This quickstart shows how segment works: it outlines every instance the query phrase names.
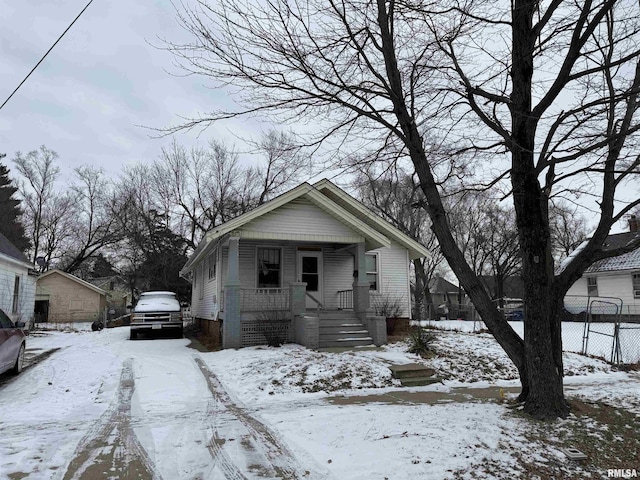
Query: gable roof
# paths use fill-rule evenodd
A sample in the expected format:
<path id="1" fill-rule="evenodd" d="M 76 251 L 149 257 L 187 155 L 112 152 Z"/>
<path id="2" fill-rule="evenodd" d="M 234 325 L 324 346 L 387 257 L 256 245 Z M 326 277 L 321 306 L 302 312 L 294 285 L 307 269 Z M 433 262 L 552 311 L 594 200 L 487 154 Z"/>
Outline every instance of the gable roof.
<path id="1" fill-rule="evenodd" d="M 24 266 L 28 268 L 33 268 L 33 265 L 29 261 L 27 257 L 11 242 L 0 232 L 0 255 L 7 257 L 11 260 L 18 263 L 25 264 Z"/>
<path id="2" fill-rule="evenodd" d="M 345 208 L 355 214 L 365 222 L 380 231 L 408 249 L 410 259 L 412 259 L 430 256 L 430 252 L 424 246 L 401 231 L 377 215 L 360 202 L 325 178 L 315 183 L 314 187 L 321 191 L 326 196 L 337 202 Z"/>
<path id="3" fill-rule="evenodd" d="M 445 293 L 454 294 L 458 294 L 459 292 L 466 293 L 462 290 L 457 286 L 453 284 L 444 278 L 439 276 L 436 276 L 430 280 L 429 285 L 429 289 L 432 294 L 447 294 Z"/>
<path id="4" fill-rule="evenodd" d="M 101 295 L 107 295 L 107 292 L 75 276 L 60 270 L 56 269 L 51 269 L 44 273 L 38 278 L 38 282 L 47 277 L 54 274 L 58 274 L 66 278 L 75 282 L 84 287 L 94 291 Z"/>
<path id="5" fill-rule="evenodd" d="M 640 248 L 635 250 L 621 255 L 600 260 L 594 263 L 585 270 L 585 274 L 604 272 L 610 272 L 622 270 L 627 270 L 640 269 Z M 616 249 L 624 246 L 637 237 L 638 232 L 627 232 L 625 233 L 615 234 L 607 236 L 603 245 L 603 251 Z"/>
<path id="6" fill-rule="evenodd" d="M 204 257 L 214 244 L 224 236 L 238 230 L 244 225 L 297 199 L 303 197 L 351 229 L 363 238 L 369 250 L 381 247 L 389 247 L 391 243 L 390 237 L 409 250 L 411 258 L 430 255 L 428 250 L 374 214 L 368 209 L 326 179 L 314 185 L 305 182 L 252 210 L 214 228 L 207 233 L 183 268 L 180 273 L 183 274 L 187 272 Z M 329 188 L 339 196 L 339 192 L 350 199 L 340 203 L 321 191 Z"/>

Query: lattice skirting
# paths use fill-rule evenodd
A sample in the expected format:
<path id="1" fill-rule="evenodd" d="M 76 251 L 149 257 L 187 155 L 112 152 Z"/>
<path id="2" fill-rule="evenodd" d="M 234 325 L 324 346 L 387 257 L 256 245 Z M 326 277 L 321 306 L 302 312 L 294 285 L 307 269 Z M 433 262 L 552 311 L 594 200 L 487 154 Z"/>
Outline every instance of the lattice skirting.
<path id="1" fill-rule="evenodd" d="M 288 341 L 291 329 L 291 320 L 251 320 L 251 321 L 241 321 L 241 342 L 243 347 L 263 345 L 279 345 Z"/>

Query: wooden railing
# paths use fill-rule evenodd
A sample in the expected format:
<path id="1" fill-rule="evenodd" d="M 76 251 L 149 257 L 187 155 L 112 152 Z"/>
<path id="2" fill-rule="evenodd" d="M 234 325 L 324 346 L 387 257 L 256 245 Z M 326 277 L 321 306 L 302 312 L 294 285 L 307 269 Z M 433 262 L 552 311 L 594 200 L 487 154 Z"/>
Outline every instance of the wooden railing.
<path id="1" fill-rule="evenodd" d="M 343 310 L 346 309 L 353 309 L 353 290 L 342 290 L 337 292 L 339 299 L 339 309 Z"/>
<path id="2" fill-rule="evenodd" d="M 240 310 L 244 312 L 260 312 L 278 310 L 290 310 L 290 296 L 288 288 L 261 288 L 245 289 L 241 289 Z"/>

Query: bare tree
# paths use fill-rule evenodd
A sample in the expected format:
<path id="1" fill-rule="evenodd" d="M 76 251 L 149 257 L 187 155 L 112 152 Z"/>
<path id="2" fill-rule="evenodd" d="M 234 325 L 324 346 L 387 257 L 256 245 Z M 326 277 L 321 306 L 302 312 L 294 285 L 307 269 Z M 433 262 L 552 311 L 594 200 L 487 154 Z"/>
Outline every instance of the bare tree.
<path id="1" fill-rule="evenodd" d="M 54 188 L 55 182 L 59 175 L 60 171 L 55 162 L 58 157 L 57 153 L 42 145 L 39 150 L 33 150 L 24 155 L 20 152 L 16 153 L 14 160 L 17 171 L 23 176 L 23 181 L 19 182 L 19 190 L 24 204 L 25 212 L 24 217 L 27 233 L 32 246 L 31 257 L 33 261 L 41 254 L 44 233 L 46 230 L 49 237 L 47 249 L 50 256 L 52 245 L 56 243 L 55 225 L 57 220 L 63 216 L 64 206 Z"/>
<path id="2" fill-rule="evenodd" d="M 269 113 L 276 121 L 314 121 L 320 132 L 314 143 L 330 142 L 337 152 L 359 149 L 359 154 L 386 152 L 389 145 L 411 160 L 424 195 L 433 230 L 445 257 L 485 322 L 520 372 L 525 411 L 538 418 L 552 418 L 569 413 L 564 396 L 560 312 L 565 292 L 593 261 L 637 248 L 640 237 L 620 249 L 605 251 L 601 248 L 611 226 L 640 202 L 617 203 L 619 188 L 637 172 L 637 111 L 640 76 L 638 57 L 638 4 L 627 0 L 604 0 L 599 3 L 520 0 L 502 4 L 482 0 L 471 2 L 415 2 L 374 0 L 325 0 L 253 2 L 221 0 L 214 6 L 200 0 L 196 7 L 180 10 L 179 18 L 195 40 L 188 45 L 168 45 L 186 70 L 237 89 L 238 110 L 212 112 L 179 127 L 189 128 L 244 114 Z M 467 184 L 508 187 L 514 202 L 525 286 L 525 339 L 520 339 L 497 309 L 455 241 L 442 198 L 441 180 L 452 178 L 451 171 Z M 573 195 L 577 189 L 597 196 L 598 227 L 585 247 L 555 275 L 548 210 L 551 195 Z M 444 143 L 456 153 L 447 157 L 432 155 Z"/>
<path id="3" fill-rule="evenodd" d="M 159 160 L 153 164 L 151 171 L 153 199 L 158 209 L 171 216 L 170 227 L 185 238 L 190 248 L 194 248 L 208 230 L 254 208 L 298 182 L 302 174 L 309 165 L 309 158 L 303 154 L 291 135 L 271 130 L 266 133 L 257 141 L 252 143 L 253 149 L 252 154 L 257 157 L 257 165 L 252 167 L 244 166 L 237 151 L 220 141 L 210 141 L 206 148 L 193 148 L 189 150 L 173 141 L 169 148 L 163 148 Z"/>
<path id="4" fill-rule="evenodd" d="M 550 206 L 549 215 L 554 258 L 558 264 L 567 257 L 584 241 L 588 238 L 587 223 L 585 218 L 578 208 L 560 200 L 553 202 Z"/>
<path id="5" fill-rule="evenodd" d="M 374 173 L 373 168 L 362 168 L 357 174 L 353 183 L 359 199 L 370 208 L 401 231 L 424 245 L 431 253 L 430 257 L 414 259 L 412 263 L 415 276 L 415 282 L 413 287 L 414 305 L 418 315 L 422 314 L 428 305 L 434 305 L 429 288 L 430 283 L 444 258 L 441 252 L 435 236 L 430 228 L 430 221 L 422 203 L 424 199 L 420 186 L 416 183 L 414 178 L 401 169 L 389 169 L 382 173 Z"/>
<path id="6" fill-rule="evenodd" d="M 67 231 L 69 240 L 65 246 L 60 267 L 68 272 L 75 272 L 88 260 L 94 257 L 103 249 L 117 243 L 122 238 L 122 231 L 118 226 L 116 218 L 119 214 L 117 203 L 113 197 L 113 186 L 104 178 L 102 170 L 87 166 L 75 168 L 76 182 L 71 185 L 71 196 L 72 202 L 69 224 Z"/>

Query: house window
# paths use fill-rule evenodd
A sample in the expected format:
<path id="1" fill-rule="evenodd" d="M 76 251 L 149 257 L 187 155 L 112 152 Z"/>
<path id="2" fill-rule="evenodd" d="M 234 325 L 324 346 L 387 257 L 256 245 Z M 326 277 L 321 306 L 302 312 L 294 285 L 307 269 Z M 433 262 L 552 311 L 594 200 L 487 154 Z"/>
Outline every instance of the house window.
<path id="1" fill-rule="evenodd" d="M 216 276 L 217 272 L 216 273 L 217 267 L 216 255 L 215 253 L 210 256 L 209 260 L 208 275 L 209 280 L 213 280 Z"/>
<path id="2" fill-rule="evenodd" d="M 281 269 L 282 271 L 281 257 L 282 257 L 280 248 L 265 248 L 259 247 L 257 250 L 257 261 L 258 269 L 257 288 L 280 288 L 281 284 Z"/>
<path id="3" fill-rule="evenodd" d="M 640 298 L 640 274 L 633 274 L 632 278 L 633 286 L 633 294 L 634 298 Z"/>
<path id="4" fill-rule="evenodd" d="M 366 266 L 366 278 L 369 283 L 371 291 L 378 292 L 379 290 L 379 274 L 378 267 L 377 254 L 366 254 L 365 262 Z"/>
<path id="5" fill-rule="evenodd" d="M 20 278 L 17 274 L 15 277 L 14 286 L 13 298 L 12 307 L 12 313 L 18 313 L 19 305 L 20 280 Z"/>
<path id="6" fill-rule="evenodd" d="M 598 296 L 598 292 L 597 277 L 588 277 L 587 280 L 587 292 L 589 296 Z"/>
<path id="7" fill-rule="evenodd" d="M 198 290 L 199 294 L 199 299 L 202 299 L 204 294 L 204 275 L 206 263 L 205 261 L 205 264 L 199 266 L 196 273 L 197 277 L 203 276 L 202 277 L 200 281 Z"/>

